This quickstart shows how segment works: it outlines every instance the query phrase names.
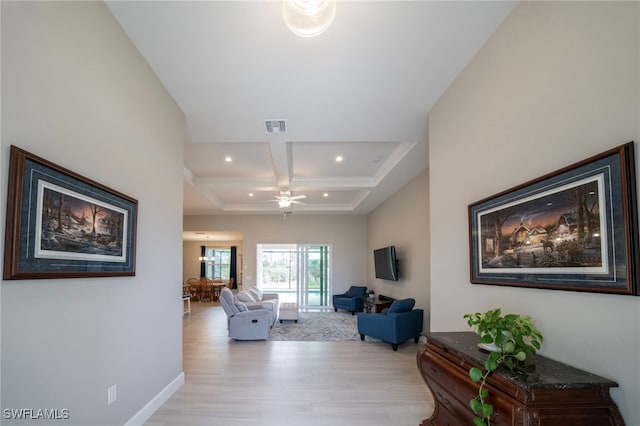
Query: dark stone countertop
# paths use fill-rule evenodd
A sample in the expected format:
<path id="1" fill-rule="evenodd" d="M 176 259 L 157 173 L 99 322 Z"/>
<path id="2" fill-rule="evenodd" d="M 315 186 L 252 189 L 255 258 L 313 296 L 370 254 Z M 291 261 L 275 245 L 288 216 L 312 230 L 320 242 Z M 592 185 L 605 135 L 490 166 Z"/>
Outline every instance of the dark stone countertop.
<path id="1" fill-rule="evenodd" d="M 607 388 L 619 386 L 616 382 L 539 355 L 528 356 L 524 363 L 526 369 L 530 373 L 520 374 L 515 374 L 504 368 L 499 368 L 496 372 L 506 379 L 513 382 L 522 388 L 531 389 L 559 389 L 603 387 Z M 474 332 L 435 332 L 433 333 L 422 333 L 426 338 L 445 350 L 456 354 L 469 362 L 483 365 L 489 353 L 478 347 L 479 338 Z"/>

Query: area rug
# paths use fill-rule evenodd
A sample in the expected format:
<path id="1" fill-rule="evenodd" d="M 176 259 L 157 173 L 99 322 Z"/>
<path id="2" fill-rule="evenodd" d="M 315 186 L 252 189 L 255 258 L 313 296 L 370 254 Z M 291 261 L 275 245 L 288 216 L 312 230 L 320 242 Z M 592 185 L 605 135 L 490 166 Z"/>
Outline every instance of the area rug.
<path id="1" fill-rule="evenodd" d="M 355 341 L 360 339 L 357 329 L 357 316 L 344 312 L 300 312 L 298 322 L 286 320 L 282 323 L 278 321 L 275 323 L 271 331 L 269 340 L 276 341 Z"/>

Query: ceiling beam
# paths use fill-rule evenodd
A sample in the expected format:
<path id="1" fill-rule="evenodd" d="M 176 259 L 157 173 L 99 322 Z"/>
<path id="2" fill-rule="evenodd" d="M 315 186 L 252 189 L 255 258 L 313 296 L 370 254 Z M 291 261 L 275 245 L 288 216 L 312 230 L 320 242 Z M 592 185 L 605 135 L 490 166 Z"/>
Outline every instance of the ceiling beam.
<path id="1" fill-rule="evenodd" d="M 269 146 L 274 173 L 279 188 L 288 187 L 290 186 L 292 165 L 291 152 L 290 144 L 289 144 L 282 140 L 269 140 Z"/>

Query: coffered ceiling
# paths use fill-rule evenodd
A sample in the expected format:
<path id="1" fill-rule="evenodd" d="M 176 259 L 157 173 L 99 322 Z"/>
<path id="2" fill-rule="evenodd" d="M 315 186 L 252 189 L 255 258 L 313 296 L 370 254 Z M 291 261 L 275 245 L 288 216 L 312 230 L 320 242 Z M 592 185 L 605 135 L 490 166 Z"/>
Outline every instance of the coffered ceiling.
<path id="1" fill-rule="evenodd" d="M 428 166 L 427 116 L 431 107 L 511 10 L 514 2 L 456 1 L 338 1 L 334 24 L 317 38 L 302 38 L 289 31 L 282 20 L 280 1 L 145 1 L 107 2 L 107 6 L 185 114 L 188 135 L 184 151 L 184 214 L 282 213 L 275 197 L 284 192 L 292 196 L 306 196 L 285 209 L 298 213 L 368 213 Z M 285 132 L 268 133 L 265 121 L 285 120 Z"/>

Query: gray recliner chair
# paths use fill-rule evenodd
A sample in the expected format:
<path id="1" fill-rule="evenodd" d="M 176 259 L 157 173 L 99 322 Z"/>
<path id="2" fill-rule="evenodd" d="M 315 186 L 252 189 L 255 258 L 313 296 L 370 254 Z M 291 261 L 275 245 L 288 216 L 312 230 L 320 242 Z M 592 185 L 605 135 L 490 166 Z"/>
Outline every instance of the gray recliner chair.
<path id="1" fill-rule="evenodd" d="M 268 339 L 271 323 L 271 315 L 269 311 L 262 308 L 254 309 L 250 309 L 242 302 L 236 302 L 232 291 L 227 288 L 222 288 L 220 295 L 220 302 L 227 316 L 229 337 L 236 340 L 264 340 Z"/>

